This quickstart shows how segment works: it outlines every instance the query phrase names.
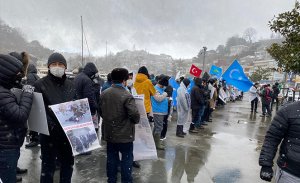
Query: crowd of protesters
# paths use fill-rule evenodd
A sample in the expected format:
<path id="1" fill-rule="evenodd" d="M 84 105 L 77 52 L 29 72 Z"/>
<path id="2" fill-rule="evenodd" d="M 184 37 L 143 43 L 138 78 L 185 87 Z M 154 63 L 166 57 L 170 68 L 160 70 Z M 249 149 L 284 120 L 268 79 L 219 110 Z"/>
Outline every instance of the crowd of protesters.
<path id="1" fill-rule="evenodd" d="M 278 109 L 280 102 L 278 97 L 279 97 L 280 92 L 279 83 L 276 82 L 271 89 L 271 85 L 269 84 L 262 85 L 261 88 L 259 83 L 254 83 L 252 87 L 251 87 L 249 91 L 251 104 L 251 113 L 258 113 L 258 109 L 257 109 L 259 101 L 261 100 L 262 112 L 261 118 L 262 117 L 270 117 L 272 116 L 272 112 L 274 105 L 276 105 L 276 109 Z M 275 102 L 276 100 L 276 104 Z"/>
<path id="2" fill-rule="evenodd" d="M 0 84 L 1 88 L 0 95 L 1 108 L 0 137 L 0 176 L 1 180 L 7 183 L 21 181 L 15 174 L 26 173 L 26 169 L 17 168 L 17 163 L 20 156 L 20 148 L 23 144 L 27 131 L 26 121 L 28 118 L 32 103 L 34 91 L 42 94 L 44 102 L 50 136 L 29 131 L 29 143 L 24 146 L 29 149 L 40 144 L 42 161 L 40 183 L 53 182 L 53 176 L 58 164 L 60 168 L 60 182 L 71 182 L 74 160 L 71 147 L 63 130 L 54 114 L 48 106 L 79 99 L 87 98 L 89 104 L 96 132 L 99 128 L 100 115 L 102 119 L 102 139 L 107 141 L 107 168 L 108 182 L 116 182 L 117 167 L 121 165 L 122 182 L 132 182 L 131 170 L 132 166 L 139 168 L 139 163 L 133 161 L 134 125 L 139 122 L 139 114 L 135 105 L 133 95 L 144 95 L 144 104 L 148 119 L 153 131 L 153 136 L 157 150 L 165 150 L 164 141 L 167 135 L 168 124 L 174 112 L 178 112 L 176 136 L 183 138 L 187 133 L 184 129 L 184 125 L 190 122 L 189 133 L 198 133 L 207 123 L 212 121 L 211 116 L 216 104 L 225 104 L 218 100 L 218 92 L 221 86 L 216 79 L 212 79 L 208 77 L 191 79 L 182 77 L 175 79 L 179 87 L 176 99 L 172 99 L 174 89 L 169 82 L 171 77 L 163 74 L 156 76 L 150 74 L 145 66 L 140 67 L 135 75 L 124 68 L 117 68 L 107 75 L 106 83 L 98 76 L 98 70 L 94 63 L 90 62 L 83 67 L 74 79 L 70 80 L 66 77 L 67 61 L 61 53 L 54 53 L 48 57 L 48 75 L 42 78 L 38 77 L 37 70 L 33 64 L 29 63 L 28 54 L 24 52 L 22 53 L 13 52 L 7 55 L 0 55 Z M 21 88 L 21 94 L 14 94 L 12 88 Z M 118 152 L 122 153 L 122 161 L 119 160 Z M 173 100 L 177 100 L 177 106 L 173 106 Z M 195 82 L 194 86 L 190 88 L 191 82 Z"/>
<path id="3" fill-rule="evenodd" d="M 299 151 L 300 137 L 299 102 L 283 102 L 284 97 L 281 86 L 277 81 L 272 87 L 268 84 L 261 85 L 258 83 L 254 83 L 249 92 L 251 104 L 251 113 L 258 114 L 258 105 L 260 100 L 262 113 L 259 117 L 266 117 L 271 119 L 274 106 L 275 106 L 277 112 L 272 121 L 265 137 L 259 159 L 259 164 L 261 167 L 260 175 L 261 179 L 270 182 L 275 174 L 275 183 L 293 183 L 300 182 L 300 156 Z M 280 145 L 277 162 L 276 173 L 273 170 L 274 163 L 273 161 L 276 155 Z"/>
<path id="4" fill-rule="evenodd" d="M 156 149 L 160 151 L 165 150 L 164 140 L 167 136 L 168 124 L 177 112 L 176 136 L 183 139 L 187 134 L 192 135 L 201 132 L 209 122 L 213 122 L 212 113 L 217 107 L 226 105 L 227 101 L 243 100 L 243 92 L 232 86 L 226 85 L 226 81 L 221 81 L 205 73 L 201 78 L 193 78 L 185 77 L 175 78 L 162 74 L 157 76 L 151 75 L 145 66 L 140 67 L 136 73 L 123 68 L 115 68 L 107 76 L 106 82 L 99 77 L 97 67 L 91 61 L 84 66 L 73 80 L 68 79 L 66 75 L 67 61 L 61 53 L 54 53 L 49 56 L 47 65 L 49 70 L 47 76 L 39 79 L 35 66 L 29 63 L 28 54 L 14 52 L 7 55 L 0 54 L 0 179 L 6 183 L 14 183 L 21 180 L 15 174 L 27 172 L 17 167 L 21 147 L 27 133 L 27 127 L 26 122 L 28 118 L 33 100 L 33 91 L 41 93 L 43 97 L 50 136 L 29 131 L 29 143 L 24 146 L 29 149 L 41 144 L 41 161 L 42 159 L 40 183 L 52 183 L 55 170 L 60 167 L 60 183 L 70 183 L 73 171 L 74 159 L 71 146 L 63 130 L 53 112 L 48 106 L 80 99 L 87 98 L 90 108 L 94 125 L 96 131 L 101 128 L 102 140 L 106 141 L 107 147 L 107 162 L 106 166 L 108 182 L 115 183 L 117 179 L 118 168 L 120 168 L 122 182 L 132 182 L 132 167 L 140 168 L 140 163 L 133 161 L 133 143 L 135 135 L 135 124 L 139 123 L 140 115 L 134 100 L 134 95 L 143 95 L 145 109 L 152 131 Z M 279 93 L 278 82 L 271 89 L 269 84 L 260 88 L 257 82 L 250 89 L 251 112 L 257 113 L 258 100 L 262 100 L 262 117 L 270 117 L 272 108 L 275 102 L 277 108 L 279 103 L 278 98 Z M 262 172 L 266 174 L 271 171 L 268 162 L 263 158 L 269 155 L 262 152 L 260 162 L 263 167 Z M 12 88 L 19 88 L 21 93 L 17 94 L 13 92 Z M 176 88 L 172 85 L 171 80 L 175 80 Z M 184 125 L 189 125 L 189 130 L 185 130 Z M 277 123 L 281 123 L 280 118 L 276 117 Z M 272 134 L 267 140 L 272 140 Z M 268 149 L 267 144 L 263 149 Z M 101 127 L 99 125 L 102 118 Z M 285 166 L 280 166 L 284 170 Z M 88 155 L 92 153 L 84 153 Z"/>

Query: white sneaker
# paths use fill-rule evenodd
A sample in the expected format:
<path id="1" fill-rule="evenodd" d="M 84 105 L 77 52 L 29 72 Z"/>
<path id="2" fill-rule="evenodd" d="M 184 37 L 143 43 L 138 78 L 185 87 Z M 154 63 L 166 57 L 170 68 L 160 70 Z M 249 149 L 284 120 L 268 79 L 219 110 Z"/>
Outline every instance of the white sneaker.
<path id="1" fill-rule="evenodd" d="M 161 141 L 163 141 L 167 138 L 165 136 L 164 138 L 160 138 Z"/>

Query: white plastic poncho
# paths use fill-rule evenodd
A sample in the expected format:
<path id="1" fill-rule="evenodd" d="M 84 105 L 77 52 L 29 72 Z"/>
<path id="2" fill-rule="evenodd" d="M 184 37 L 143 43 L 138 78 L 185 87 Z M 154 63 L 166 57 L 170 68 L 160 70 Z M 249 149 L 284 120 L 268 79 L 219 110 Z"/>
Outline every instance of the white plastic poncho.
<path id="1" fill-rule="evenodd" d="M 182 83 L 181 82 L 180 86 L 177 91 L 177 110 L 178 114 L 177 123 L 179 125 L 183 125 L 188 121 L 190 108 L 190 95 L 187 90 L 186 86 Z"/>
<path id="2" fill-rule="evenodd" d="M 249 91 L 249 100 L 250 102 L 256 98 L 260 99 L 259 98 L 259 96 L 257 92 L 257 88 L 253 86 L 252 86 Z"/>

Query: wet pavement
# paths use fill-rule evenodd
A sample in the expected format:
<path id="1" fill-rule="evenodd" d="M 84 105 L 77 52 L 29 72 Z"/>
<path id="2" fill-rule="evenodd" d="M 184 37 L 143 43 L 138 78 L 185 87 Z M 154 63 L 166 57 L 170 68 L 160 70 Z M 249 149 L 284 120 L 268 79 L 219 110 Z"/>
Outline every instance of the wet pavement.
<path id="1" fill-rule="evenodd" d="M 158 160 L 150 160 L 140 161 L 141 169 L 133 169 L 134 182 L 139 183 L 207 183 L 255 183 L 262 182 L 259 177 L 260 168 L 258 165 L 258 158 L 264 136 L 267 129 L 270 123 L 270 118 L 260 118 L 261 105 L 259 105 L 259 113 L 255 114 L 250 114 L 250 104 L 247 97 L 242 101 L 237 101 L 233 103 L 228 103 L 225 107 L 221 107 L 214 111 L 213 116 L 213 122 L 197 134 L 189 134 L 184 138 L 175 137 L 176 121 L 176 115 L 174 114 L 167 133 L 167 139 L 164 141 L 166 145 L 166 151 L 158 151 Z M 100 149 L 93 151 L 92 155 L 76 157 L 72 182 L 75 183 L 93 183 L 106 182 L 106 157 L 105 144 Z M 28 168 L 28 173 L 23 176 L 23 183 L 35 183 L 39 181 L 41 161 L 39 157 L 40 155 L 40 147 L 26 149 L 22 146 L 19 167 L 24 168 Z M 59 169 L 55 175 L 56 182 L 58 182 Z M 185 130 L 188 129 L 189 124 L 186 124 Z"/>

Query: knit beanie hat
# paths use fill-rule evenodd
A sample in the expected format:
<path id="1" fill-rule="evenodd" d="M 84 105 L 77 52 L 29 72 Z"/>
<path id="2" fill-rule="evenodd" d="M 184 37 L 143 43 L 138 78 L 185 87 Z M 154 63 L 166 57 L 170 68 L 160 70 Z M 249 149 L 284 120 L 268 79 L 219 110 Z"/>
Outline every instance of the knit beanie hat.
<path id="1" fill-rule="evenodd" d="M 190 84 L 190 80 L 186 78 L 184 79 L 183 79 L 182 83 L 183 81 L 183 83 L 186 87 Z"/>
<path id="2" fill-rule="evenodd" d="M 67 63 L 63 55 L 59 53 L 54 53 L 50 55 L 48 59 L 48 68 L 49 66 L 49 65 L 55 62 L 59 62 L 62 63 L 67 69 Z"/>
<path id="3" fill-rule="evenodd" d="M 169 85 L 168 78 L 169 77 L 165 76 L 161 78 L 160 79 L 158 83 L 163 86 L 168 86 Z"/>
<path id="4" fill-rule="evenodd" d="M 122 83 L 124 81 L 128 80 L 128 70 L 124 68 L 116 68 L 112 70 L 111 74 L 112 82 L 115 83 Z"/>

